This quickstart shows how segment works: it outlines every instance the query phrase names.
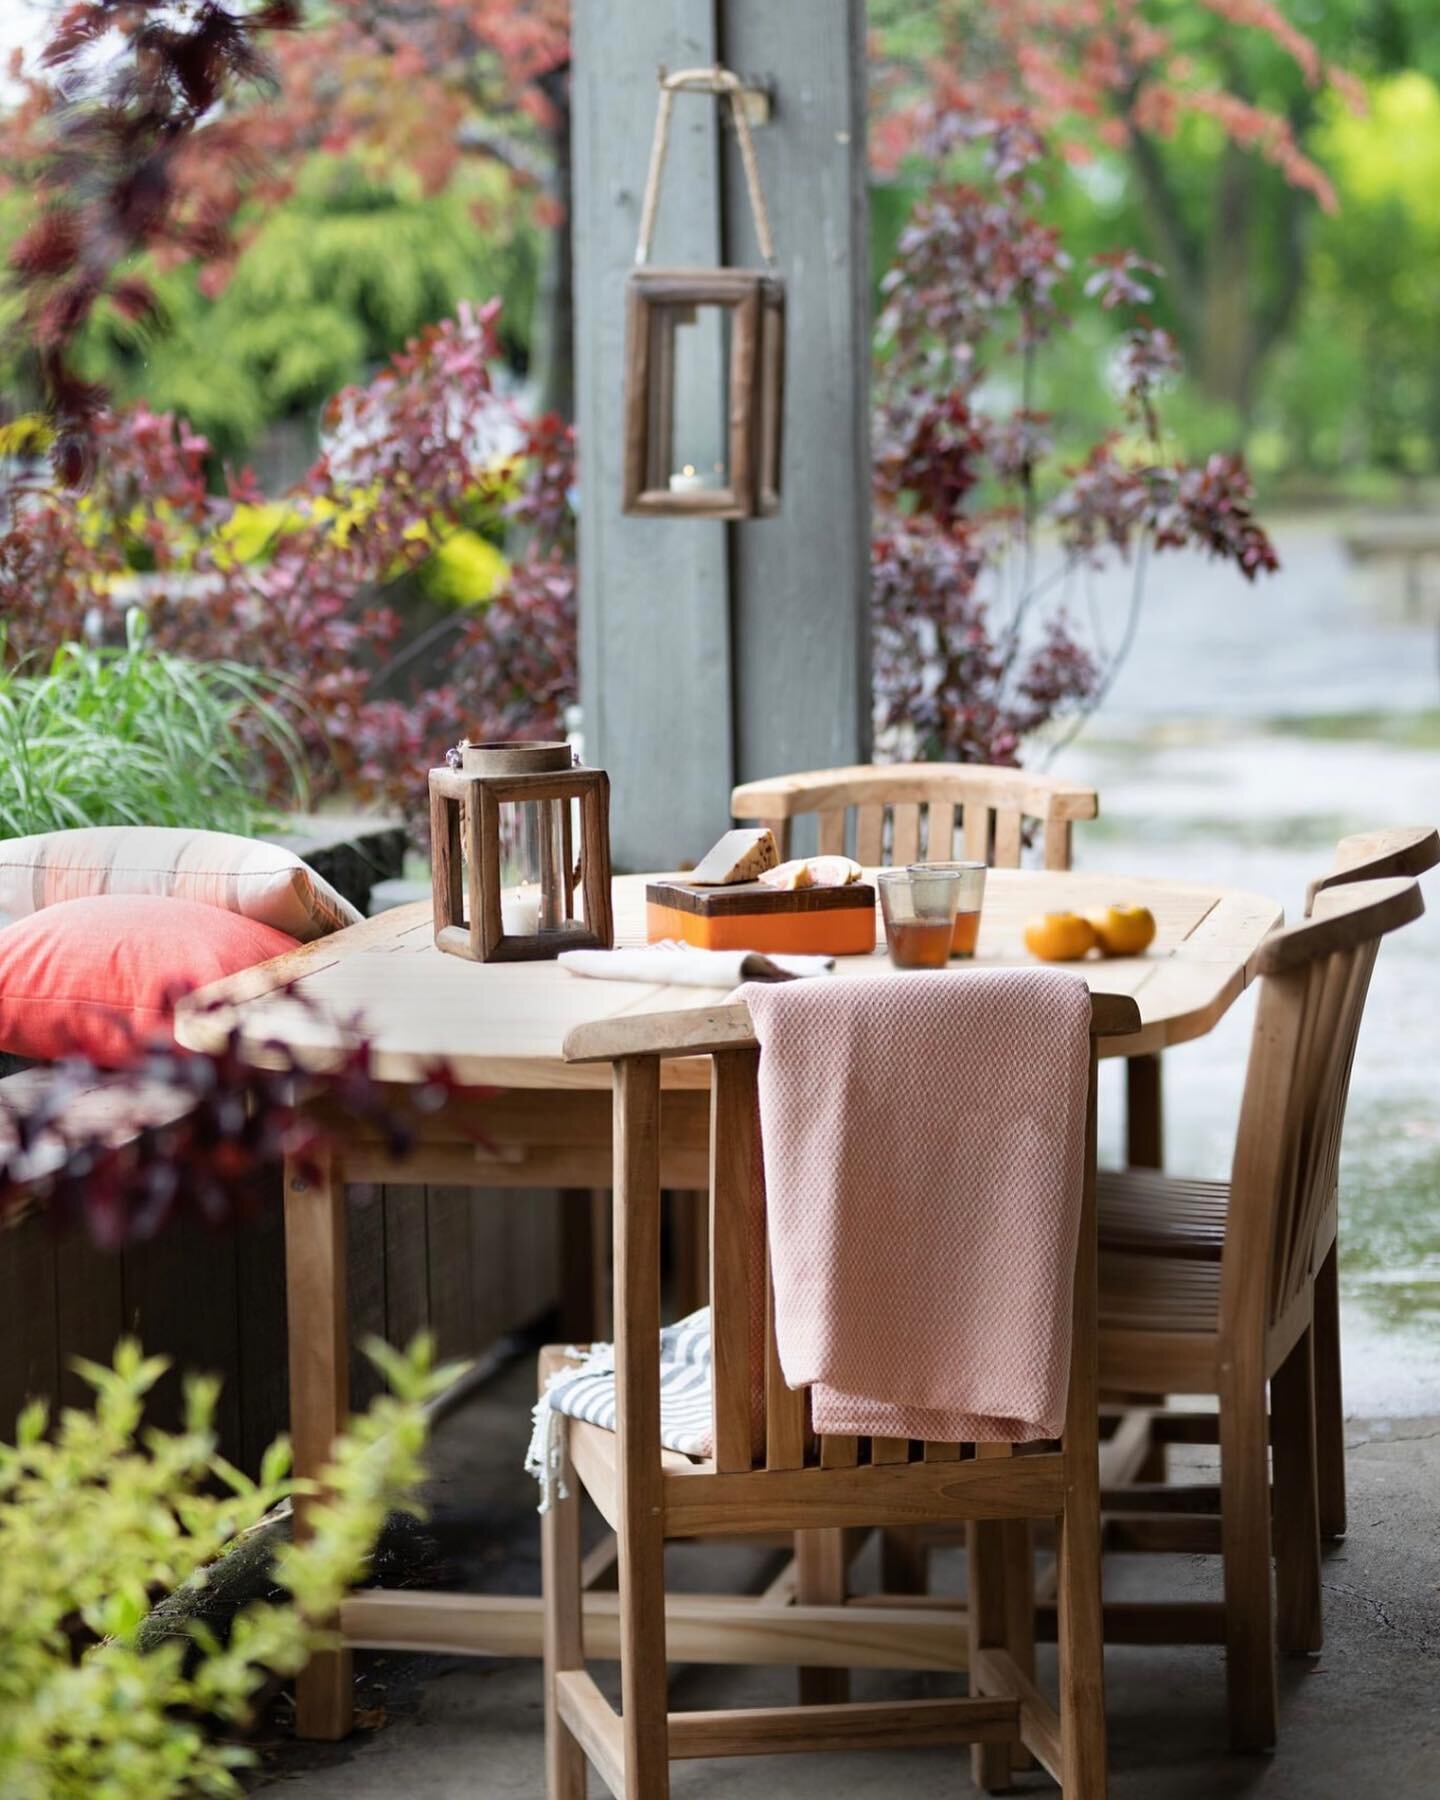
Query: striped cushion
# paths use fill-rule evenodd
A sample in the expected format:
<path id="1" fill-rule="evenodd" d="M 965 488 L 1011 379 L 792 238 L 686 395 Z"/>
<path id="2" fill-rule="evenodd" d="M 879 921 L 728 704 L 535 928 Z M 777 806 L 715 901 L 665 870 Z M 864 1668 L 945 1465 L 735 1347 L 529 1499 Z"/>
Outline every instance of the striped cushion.
<path id="1" fill-rule="evenodd" d="M 553 1497 L 567 1497 L 558 1479 L 561 1457 L 560 1416 L 568 1416 L 613 1432 L 618 1419 L 613 1345 L 595 1345 L 574 1364 L 553 1374 L 534 1410 L 534 1430 L 525 1465 L 541 1484 L 540 1511 L 546 1511 Z M 712 1362 L 710 1309 L 705 1307 L 660 1332 L 660 1439 L 662 1447 L 693 1456 L 706 1457 L 712 1450 Z"/>
<path id="2" fill-rule="evenodd" d="M 174 897 L 211 905 L 273 927 L 302 942 L 320 938 L 361 920 L 355 908 L 289 850 L 238 835 L 200 830 L 117 826 L 80 828 L 0 841 L 0 925 L 63 901 L 108 894 Z"/>

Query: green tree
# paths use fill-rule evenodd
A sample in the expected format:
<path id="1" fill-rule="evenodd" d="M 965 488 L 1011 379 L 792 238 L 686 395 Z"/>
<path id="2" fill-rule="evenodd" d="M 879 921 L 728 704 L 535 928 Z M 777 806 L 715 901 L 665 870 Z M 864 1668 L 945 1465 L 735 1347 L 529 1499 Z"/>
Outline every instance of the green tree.
<path id="1" fill-rule="evenodd" d="M 1265 391 L 1260 418 L 1275 442 L 1270 457 L 1305 467 L 1329 469 L 1366 464 L 1403 473 L 1429 472 L 1440 463 L 1440 362 L 1435 333 L 1440 261 L 1440 89 L 1429 76 L 1413 70 L 1372 85 L 1370 111 L 1363 117 L 1330 107 L 1316 136 L 1340 190 L 1341 204 L 1315 231 L 1308 293 L 1292 339 L 1282 348 Z"/>
<path id="2" fill-rule="evenodd" d="M 961 114 L 977 95 L 1016 101 L 1062 136 L 1081 159 L 1076 197 L 1113 242 L 1141 242 L 1169 276 L 1163 318 L 1175 330 L 1201 393 L 1228 413 L 1239 436 L 1252 418 L 1268 362 L 1294 332 L 1303 310 L 1326 220 L 1343 200 L 1332 162 L 1334 122 L 1346 105 L 1363 109 L 1361 81 L 1440 61 L 1432 0 L 1105 0 L 1016 0 L 999 9 L 975 0 L 937 0 L 922 31 L 899 0 L 876 0 L 882 57 L 880 149 L 904 149 L 906 117 L 922 124 L 909 142 L 931 142 L 947 108 Z"/>
<path id="3" fill-rule="evenodd" d="M 158 329 L 136 325 L 111 307 L 98 314 L 84 347 L 81 367 L 125 404 L 137 401 L 187 417 L 229 459 L 250 452 L 268 425 L 288 419 L 314 420 L 322 404 L 341 387 L 363 379 L 411 336 L 467 299 L 501 295 L 510 360 L 524 367 L 541 247 L 528 210 L 498 163 L 462 161 L 441 191 L 427 195 L 414 172 L 403 166 L 380 173 L 358 154 L 340 158 L 320 155 L 302 169 L 293 194 L 256 223 L 227 281 L 213 284 L 190 262 L 150 276 L 162 310 Z"/>

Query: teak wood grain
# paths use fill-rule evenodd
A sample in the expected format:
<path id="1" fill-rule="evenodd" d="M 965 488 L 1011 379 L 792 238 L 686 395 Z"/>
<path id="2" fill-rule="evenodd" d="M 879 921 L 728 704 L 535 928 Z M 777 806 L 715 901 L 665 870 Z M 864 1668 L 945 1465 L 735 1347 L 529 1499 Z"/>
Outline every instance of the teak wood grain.
<path id="1" fill-rule="evenodd" d="M 816 887 L 805 889 L 778 889 L 759 881 L 742 883 L 726 887 L 697 887 L 682 880 L 648 883 L 647 899 L 672 909 L 707 917 L 725 917 L 737 914 L 812 913 L 876 906 L 877 895 L 874 886 L 861 882 L 839 887 Z"/>
<path id="2" fill-rule="evenodd" d="M 770 825 L 788 856 L 793 818 L 818 814 L 821 853 L 846 851 L 847 816 L 853 815 L 854 856 L 867 866 L 885 861 L 897 866 L 922 860 L 930 862 L 955 860 L 957 823 L 963 835 L 963 857 L 1006 869 L 1020 866 L 1025 830 L 1037 830 L 1045 868 L 1065 871 L 1071 864 L 1071 823 L 1099 816 L 1096 791 L 1056 778 L 997 766 L 922 763 L 857 766 L 796 774 L 742 784 L 731 793 L 731 817 Z"/>
<path id="3" fill-rule="evenodd" d="M 553 963 L 481 964 L 445 957 L 434 948 L 431 907 L 419 904 L 397 910 L 204 989 L 179 1004 L 176 1036 L 190 1048 L 219 1048 L 236 1026 L 246 1054 L 256 1065 L 277 1064 L 277 1043 L 318 1067 L 333 1066 L 352 1048 L 357 1021 L 371 1046 L 377 1078 L 402 1084 L 421 1082 L 441 1059 L 458 1081 L 526 1089 L 607 1088 L 609 1069 L 565 1060 L 566 1036 L 586 1025 L 662 1011 L 673 1015 L 714 1006 L 716 997 L 702 989 L 579 979 Z M 1132 1055 L 1204 1036 L 1245 988 L 1261 940 L 1281 919 L 1279 905 L 1261 895 L 1188 883 L 1094 873 L 995 869 L 989 876 L 975 965 L 981 967 L 1027 966 L 1023 925 L 1037 911 L 1100 906 L 1123 894 L 1151 906 L 1159 922 L 1156 942 L 1144 956 L 1069 964 L 1097 993 L 1132 997 L 1139 1010 L 1139 1026 L 1127 1039 L 1103 1041 L 1101 1055 Z M 612 885 L 616 943 L 631 946 L 645 943 L 644 889 L 653 875 L 617 877 Z M 666 1061 L 664 1086 L 707 1088 L 710 1074 L 704 1061 Z M 881 948 L 874 955 L 844 958 L 840 972 L 867 979 L 891 973 Z"/>

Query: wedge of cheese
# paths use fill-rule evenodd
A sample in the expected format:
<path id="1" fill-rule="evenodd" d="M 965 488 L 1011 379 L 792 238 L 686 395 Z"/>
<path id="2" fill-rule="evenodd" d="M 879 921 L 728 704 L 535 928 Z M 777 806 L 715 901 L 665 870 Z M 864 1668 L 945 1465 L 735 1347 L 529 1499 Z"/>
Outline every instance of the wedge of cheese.
<path id="1" fill-rule="evenodd" d="M 779 863 L 778 847 L 773 832 L 767 828 L 738 828 L 725 833 L 686 878 L 694 886 L 731 886 L 754 881 Z"/>
<path id="2" fill-rule="evenodd" d="M 758 878 L 764 884 L 781 890 L 796 891 L 817 887 L 842 887 L 858 882 L 864 873 L 858 863 L 843 855 L 827 854 L 814 857 L 788 861 L 762 873 Z"/>

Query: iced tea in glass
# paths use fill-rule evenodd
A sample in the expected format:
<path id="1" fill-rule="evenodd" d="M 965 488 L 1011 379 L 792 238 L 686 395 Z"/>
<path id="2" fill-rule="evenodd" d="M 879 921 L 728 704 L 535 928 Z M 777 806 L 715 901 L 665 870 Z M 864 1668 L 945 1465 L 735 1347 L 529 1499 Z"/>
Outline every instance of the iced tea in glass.
<path id="1" fill-rule="evenodd" d="M 917 866 L 907 869 L 882 871 L 878 876 L 889 958 L 896 969 L 942 969 L 950 956 L 960 881 L 958 873 L 930 866 Z"/>
<path id="2" fill-rule="evenodd" d="M 938 871 L 953 872 L 958 878 L 957 904 L 948 956 L 961 959 L 973 958 L 977 944 L 987 871 L 984 862 L 962 861 L 917 865 L 911 865 L 911 871 Z"/>

